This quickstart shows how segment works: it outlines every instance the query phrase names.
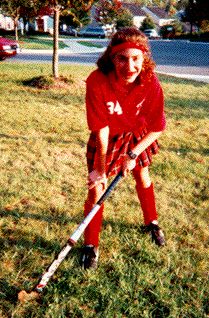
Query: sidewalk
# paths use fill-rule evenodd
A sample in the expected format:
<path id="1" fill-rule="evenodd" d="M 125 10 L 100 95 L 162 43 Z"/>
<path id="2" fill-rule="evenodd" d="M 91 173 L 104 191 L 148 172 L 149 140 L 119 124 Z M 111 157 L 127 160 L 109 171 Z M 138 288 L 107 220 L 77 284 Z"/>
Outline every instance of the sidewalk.
<path id="1" fill-rule="evenodd" d="M 59 49 L 59 54 L 66 55 L 73 54 L 77 54 L 100 53 L 105 52 L 103 51 L 107 48 L 105 47 L 103 47 L 99 48 L 95 46 L 89 46 L 82 44 L 78 43 L 78 41 L 84 41 L 88 42 L 88 39 L 85 40 L 76 38 L 78 39 L 64 39 L 61 41 L 67 45 L 68 46 L 63 49 Z M 30 49 L 23 49 L 22 48 L 21 53 L 28 54 L 39 54 L 37 53 L 44 54 L 52 54 L 53 52 L 53 50 Z"/>
<path id="2" fill-rule="evenodd" d="M 78 43 L 78 41 L 81 42 L 89 42 L 88 39 L 82 40 L 84 39 L 69 39 L 71 40 L 65 39 L 67 40 L 63 40 L 63 44 L 64 43 L 69 47 L 64 49 L 64 50 L 69 52 L 72 53 L 101 53 L 105 51 L 106 47 L 103 47 L 99 48 L 95 46 L 86 46 L 88 45 Z"/>

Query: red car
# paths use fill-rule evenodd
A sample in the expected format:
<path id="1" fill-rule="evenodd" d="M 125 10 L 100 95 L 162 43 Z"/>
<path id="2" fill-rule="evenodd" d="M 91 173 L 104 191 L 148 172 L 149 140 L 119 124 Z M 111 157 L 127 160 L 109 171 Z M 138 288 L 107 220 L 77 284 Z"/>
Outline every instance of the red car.
<path id="1" fill-rule="evenodd" d="M 0 38 L 0 60 L 2 60 L 8 57 L 11 57 L 15 55 L 20 52 L 20 48 L 18 43 L 9 39 L 1 37 Z"/>

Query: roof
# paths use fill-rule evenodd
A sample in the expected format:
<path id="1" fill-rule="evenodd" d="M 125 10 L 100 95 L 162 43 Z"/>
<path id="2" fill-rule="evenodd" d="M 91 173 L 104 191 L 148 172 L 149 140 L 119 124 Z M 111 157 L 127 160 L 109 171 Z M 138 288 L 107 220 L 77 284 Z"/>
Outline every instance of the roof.
<path id="1" fill-rule="evenodd" d="M 133 3 L 125 3 L 125 2 L 121 5 L 127 9 L 128 9 L 133 16 L 146 16 L 146 12 L 138 5 Z"/>
<path id="2" fill-rule="evenodd" d="M 170 15 L 162 8 L 155 6 L 147 6 L 146 8 L 149 10 L 159 18 L 162 19 L 170 19 L 172 18 L 171 15 Z"/>
<path id="3" fill-rule="evenodd" d="M 46 6 L 44 6 L 40 8 L 37 13 L 37 16 L 42 17 L 46 15 L 47 16 L 53 17 L 54 11 L 53 13 L 53 8 Z"/>
<path id="4" fill-rule="evenodd" d="M 160 19 L 169 19 L 173 18 L 162 8 L 157 6 L 150 6 L 140 7 L 139 5 L 132 3 L 128 2 L 124 2 L 123 5 L 126 9 L 128 9 L 133 16 L 146 16 L 147 14 L 147 13 L 144 9 L 144 8 L 147 9 L 157 16 Z"/>

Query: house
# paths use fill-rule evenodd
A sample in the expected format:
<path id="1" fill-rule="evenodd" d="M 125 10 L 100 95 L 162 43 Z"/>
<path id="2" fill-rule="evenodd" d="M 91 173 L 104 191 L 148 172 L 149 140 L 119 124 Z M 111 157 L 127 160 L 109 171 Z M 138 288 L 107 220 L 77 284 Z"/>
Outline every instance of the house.
<path id="1" fill-rule="evenodd" d="M 47 32 L 53 34 L 53 9 L 52 9 L 47 6 L 43 7 L 38 11 L 38 14 L 34 22 L 34 28 L 36 31 Z M 13 31 L 14 29 L 14 22 L 12 18 L 7 16 L 5 16 L 2 14 L 0 14 L 0 28 L 9 31 Z M 18 22 L 18 29 L 23 29 L 23 22 L 21 18 Z M 27 30 L 29 26 L 27 24 L 26 28 Z"/>
<path id="2" fill-rule="evenodd" d="M 47 6 L 43 7 L 38 11 L 38 14 L 36 18 L 35 19 L 35 31 L 48 32 L 51 34 L 53 34 L 53 20 L 54 22 L 53 15 L 53 9 L 52 9 Z"/>
<path id="3" fill-rule="evenodd" d="M 147 13 L 146 14 L 150 16 L 153 21 L 158 29 L 165 25 L 169 25 L 173 23 L 175 21 L 163 8 L 155 6 L 147 6 L 149 7 L 144 6 L 143 5 L 142 10 Z"/>
<path id="4" fill-rule="evenodd" d="M 37 17 L 35 20 L 35 31 L 48 32 L 51 34 L 53 34 L 53 18 L 47 15 L 43 15 L 45 16 Z"/>
<path id="5" fill-rule="evenodd" d="M 124 2 L 122 4 L 124 8 L 128 9 L 131 14 L 132 14 L 133 18 L 133 23 L 136 27 L 140 28 L 141 25 L 143 21 L 146 17 L 146 12 L 138 5 L 133 3 L 127 2 L 128 3 Z"/>
<path id="6" fill-rule="evenodd" d="M 90 10 L 90 17 L 91 21 L 90 24 L 89 24 L 82 29 L 84 29 L 90 27 L 94 27 L 92 28 L 99 27 L 103 26 L 102 27 L 105 31 L 105 32 L 110 35 L 115 32 L 115 27 L 114 23 L 110 24 L 107 24 L 102 26 L 101 19 L 100 21 L 101 17 L 100 15 L 101 1 L 100 4 L 93 4 Z"/>
<path id="7" fill-rule="evenodd" d="M 146 13 L 137 5 L 133 3 L 127 2 L 122 2 L 122 0 L 118 0 L 119 6 L 123 6 L 124 8 L 128 9 L 131 14 L 132 14 L 133 18 L 134 25 L 138 27 L 139 28 L 146 17 Z M 91 20 L 94 24 L 96 22 L 98 25 L 99 21 L 99 10 L 102 5 L 103 1 L 102 0 L 97 4 L 92 6 L 90 16 L 91 16 Z M 106 25 L 105 27 L 110 33 L 113 31 L 114 27 L 114 23 L 110 25 Z"/>
<path id="8" fill-rule="evenodd" d="M 166 13 L 166 11 L 162 8 L 155 6 L 145 6 L 141 7 L 138 5 L 134 3 L 127 2 L 123 2 L 123 4 L 122 4 L 125 8 L 129 10 L 133 17 L 133 22 L 136 27 L 140 28 L 141 25 L 144 20 L 147 16 L 151 16 L 150 17 L 156 25 L 157 30 L 158 29 L 164 25 L 168 25 L 175 21 L 170 15 Z"/>
<path id="9" fill-rule="evenodd" d="M 10 31 L 14 30 L 14 22 L 12 18 L 7 16 L 5 16 L 2 14 L 0 14 L 0 29 L 4 29 L 5 30 Z"/>
<path id="10" fill-rule="evenodd" d="M 146 6 L 140 7 L 138 4 L 130 2 L 122 2 L 121 0 L 121 5 L 125 8 L 129 10 L 133 17 L 133 22 L 136 27 L 140 28 L 141 25 L 145 18 L 149 15 L 156 25 L 156 29 L 160 29 L 163 25 L 167 25 L 171 24 L 176 20 L 169 16 L 164 9 L 156 6 Z M 47 6 L 44 6 L 39 10 L 38 15 L 35 19 L 34 28 L 36 31 L 47 32 L 53 34 L 53 9 Z M 14 30 L 14 22 L 10 17 L 6 17 L 0 14 L 0 28 L 3 28 L 7 30 Z M 91 24 L 95 24 L 99 25 L 98 16 L 98 11 L 101 1 L 100 4 L 93 5 L 91 9 Z M 110 31 L 114 28 L 114 24 L 105 27 Z"/>
<path id="11" fill-rule="evenodd" d="M 0 29 L 7 31 L 13 31 L 15 30 L 15 26 L 14 21 L 11 17 L 7 16 L 5 16 L 2 14 L 0 14 Z M 20 31 L 23 32 L 23 22 L 21 18 L 18 22 L 17 27 L 18 30 L 22 30 Z"/>

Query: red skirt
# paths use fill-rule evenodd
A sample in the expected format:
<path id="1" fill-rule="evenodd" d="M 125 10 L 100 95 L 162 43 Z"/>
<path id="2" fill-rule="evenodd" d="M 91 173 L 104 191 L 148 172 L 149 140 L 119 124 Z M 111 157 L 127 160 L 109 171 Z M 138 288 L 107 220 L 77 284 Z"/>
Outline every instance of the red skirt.
<path id="1" fill-rule="evenodd" d="M 133 132 L 128 132 L 113 136 L 109 136 L 109 140 L 106 161 L 106 174 L 108 178 L 113 175 L 118 174 L 121 169 L 124 156 L 132 149 L 138 144 L 143 137 L 147 135 L 147 131 L 146 127 L 143 127 Z M 89 140 L 87 146 L 87 164 L 89 173 L 95 169 L 96 169 L 97 160 L 96 143 L 96 132 L 91 132 Z M 137 165 L 140 167 L 145 167 L 151 164 L 152 160 L 152 155 L 158 153 L 159 145 L 156 139 L 156 141 L 152 143 L 149 147 L 142 152 L 137 159 Z"/>

